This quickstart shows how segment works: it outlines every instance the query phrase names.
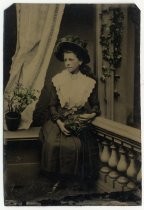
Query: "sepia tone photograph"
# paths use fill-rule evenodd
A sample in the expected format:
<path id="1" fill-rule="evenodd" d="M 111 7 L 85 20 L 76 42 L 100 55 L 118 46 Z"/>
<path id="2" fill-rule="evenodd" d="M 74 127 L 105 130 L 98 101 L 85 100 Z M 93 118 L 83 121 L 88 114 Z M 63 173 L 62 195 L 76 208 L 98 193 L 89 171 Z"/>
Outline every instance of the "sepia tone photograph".
<path id="1" fill-rule="evenodd" d="M 140 64 L 140 35 L 141 11 L 136 4 L 72 4 L 63 3 L 59 4 L 39 3 L 15 3 L 4 10 L 3 47 L 3 87 L 4 91 L 3 104 L 3 164 L 4 206 L 138 206 L 142 206 L 141 131 Z"/>

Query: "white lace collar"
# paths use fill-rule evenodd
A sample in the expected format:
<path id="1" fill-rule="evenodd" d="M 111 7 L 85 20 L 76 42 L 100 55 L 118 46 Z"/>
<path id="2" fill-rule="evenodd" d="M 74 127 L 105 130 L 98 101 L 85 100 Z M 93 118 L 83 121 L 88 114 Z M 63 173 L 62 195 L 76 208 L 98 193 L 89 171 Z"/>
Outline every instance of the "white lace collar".
<path id="1" fill-rule="evenodd" d="M 94 87 L 95 87 L 96 81 L 89 77 L 83 74 L 79 71 L 78 73 L 74 74 L 72 74 L 66 70 L 63 70 L 63 71 L 52 78 L 53 85 L 55 86 L 57 93 L 58 96 L 60 101 L 61 107 L 65 107 L 69 109 L 75 107 L 79 108 L 84 106 L 88 99 Z"/>

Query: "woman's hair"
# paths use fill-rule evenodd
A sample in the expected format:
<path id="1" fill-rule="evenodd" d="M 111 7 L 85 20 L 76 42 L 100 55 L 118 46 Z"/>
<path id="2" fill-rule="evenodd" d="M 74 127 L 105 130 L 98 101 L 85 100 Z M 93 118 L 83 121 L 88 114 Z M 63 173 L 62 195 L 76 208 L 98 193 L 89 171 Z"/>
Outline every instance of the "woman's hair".
<path id="1" fill-rule="evenodd" d="M 66 50 L 66 49 L 62 52 L 64 53 L 62 54 L 67 53 L 73 52 L 77 57 L 81 62 L 82 60 L 82 63 L 79 67 L 80 72 L 85 75 L 95 80 L 96 80 L 96 78 L 94 74 L 92 72 L 90 67 L 86 64 L 85 63 L 83 58 L 81 54 L 78 50 L 72 49 L 67 50 L 69 49 Z"/>
<path id="2" fill-rule="evenodd" d="M 96 80 L 96 78 L 94 74 L 92 73 L 91 68 L 87 65 L 82 63 L 79 68 L 80 72 L 85 75 L 95 80 Z"/>

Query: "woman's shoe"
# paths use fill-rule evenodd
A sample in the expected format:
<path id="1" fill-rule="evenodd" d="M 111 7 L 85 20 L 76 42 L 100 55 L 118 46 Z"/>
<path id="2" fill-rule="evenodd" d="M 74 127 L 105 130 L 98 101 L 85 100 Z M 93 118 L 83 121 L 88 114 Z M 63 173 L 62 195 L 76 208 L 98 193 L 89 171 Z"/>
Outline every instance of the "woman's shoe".
<path id="1" fill-rule="evenodd" d="M 52 189 L 52 193 L 56 192 L 60 184 L 60 181 L 58 181 L 53 185 Z"/>
<path id="2" fill-rule="evenodd" d="M 52 193 L 57 192 L 57 191 L 65 188 L 67 186 L 63 183 L 65 182 L 59 181 L 58 181 L 53 185 L 52 189 Z"/>

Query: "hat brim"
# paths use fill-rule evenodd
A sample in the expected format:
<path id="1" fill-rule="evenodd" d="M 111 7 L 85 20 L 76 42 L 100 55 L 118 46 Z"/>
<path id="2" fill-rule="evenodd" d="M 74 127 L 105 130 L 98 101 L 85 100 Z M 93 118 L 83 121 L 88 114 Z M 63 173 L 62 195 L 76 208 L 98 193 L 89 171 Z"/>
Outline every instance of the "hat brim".
<path id="1" fill-rule="evenodd" d="M 71 51 L 75 53 L 76 55 L 77 53 L 80 54 L 83 62 L 84 63 L 86 64 L 90 62 L 90 58 L 88 54 L 88 51 L 85 49 L 74 43 L 68 42 L 62 42 L 60 43 L 56 46 L 55 53 L 56 58 L 61 61 L 64 61 L 64 55 L 63 55 L 65 51 Z"/>

